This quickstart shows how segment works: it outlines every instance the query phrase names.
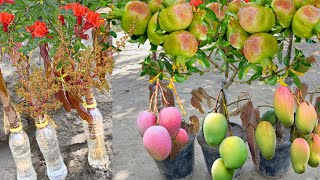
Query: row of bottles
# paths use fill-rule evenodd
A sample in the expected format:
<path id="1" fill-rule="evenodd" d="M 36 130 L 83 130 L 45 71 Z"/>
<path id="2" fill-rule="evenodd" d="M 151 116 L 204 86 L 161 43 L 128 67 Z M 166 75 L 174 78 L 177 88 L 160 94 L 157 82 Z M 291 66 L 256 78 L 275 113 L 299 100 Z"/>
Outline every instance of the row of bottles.
<path id="1" fill-rule="evenodd" d="M 47 174 L 50 180 L 59 180 L 64 179 L 67 175 L 67 168 L 60 153 L 59 146 L 55 129 L 49 121 L 48 116 L 38 117 L 36 124 L 36 139 L 41 152 L 45 160 L 47 169 Z M 106 149 L 104 139 L 103 117 L 96 105 L 95 99 L 93 98 L 86 101 L 86 108 L 88 109 L 88 113 L 94 118 L 90 123 L 84 120 L 82 121 L 85 134 L 87 139 L 88 151 L 88 161 L 90 166 L 101 169 L 107 169 L 109 164 L 109 158 Z M 32 164 L 30 147 L 29 138 L 23 129 L 20 120 L 10 125 L 10 130 L 9 145 L 16 164 L 17 174 L 17 180 L 36 180 L 37 176 Z"/>

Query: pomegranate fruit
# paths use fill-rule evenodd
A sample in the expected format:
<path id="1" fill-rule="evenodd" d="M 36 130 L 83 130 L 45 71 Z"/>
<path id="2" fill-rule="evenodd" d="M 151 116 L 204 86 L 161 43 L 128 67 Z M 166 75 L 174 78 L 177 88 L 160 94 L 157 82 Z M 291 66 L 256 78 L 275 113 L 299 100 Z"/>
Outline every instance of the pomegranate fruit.
<path id="1" fill-rule="evenodd" d="M 205 39 L 208 32 L 208 29 L 206 24 L 203 20 L 206 14 L 206 11 L 199 9 L 197 9 L 194 13 L 192 22 L 188 28 L 187 30 L 192 33 L 195 37 L 196 39 L 201 40 Z"/>
<path id="2" fill-rule="evenodd" d="M 147 32 L 147 36 L 150 42 L 156 45 L 159 45 L 163 43 L 165 38 L 168 36 L 166 33 L 159 33 L 157 32 L 158 20 L 158 14 L 160 13 L 156 12 L 151 18 L 148 25 Z"/>
<path id="3" fill-rule="evenodd" d="M 287 28 L 290 26 L 294 15 L 296 11 L 294 4 L 292 0 L 273 0 L 271 5 L 276 15 L 276 17 L 279 23 L 282 27 Z"/>
<path id="4" fill-rule="evenodd" d="M 228 23 L 227 32 L 227 36 L 228 40 L 233 47 L 238 49 L 242 49 L 242 46 L 243 48 L 245 42 L 248 38 L 250 34 L 247 32 L 242 28 L 237 20 L 233 18 L 231 18 L 229 25 Z"/>

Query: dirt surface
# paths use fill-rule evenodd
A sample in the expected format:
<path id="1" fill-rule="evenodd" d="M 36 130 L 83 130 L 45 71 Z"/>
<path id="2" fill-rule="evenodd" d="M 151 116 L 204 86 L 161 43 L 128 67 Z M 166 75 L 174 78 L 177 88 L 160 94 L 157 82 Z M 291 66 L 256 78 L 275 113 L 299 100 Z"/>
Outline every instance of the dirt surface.
<path id="1" fill-rule="evenodd" d="M 111 163 L 108 170 L 102 171 L 90 167 L 87 160 L 87 152 L 88 152 L 85 134 L 84 133 L 81 120 L 78 116 L 76 112 L 66 113 L 63 109 L 59 109 L 55 113 L 51 115 L 57 125 L 57 134 L 61 153 L 65 163 L 68 168 L 68 175 L 66 179 L 75 180 L 93 180 L 112 179 Z M 5 135 L 3 128 L 3 112 L 1 109 L 0 114 L 0 162 L 0 180 L 12 180 L 16 179 L 16 174 L 15 165 L 8 144 L 8 135 Z M 40 151 L 35 138 L 35 127 L 33 121 L 22 118 L 24 129 L 28 134 L 30 140 L 33 164 L 39 180 L 47 180 L 46 168 L 44 159 Z M 103 94 L 98 92 L 95 92 L 99 108 L 104 118 L 105 141 L 110 160 L 112 157 L 112 149 L 111 145 L 112 141 L 112 124 L 111 119 L 112 101 L 111 90 L 110 93 Z M 14 69 L 4 60 L 0 67 L 4 75 L 5 80 L 10 90 L 12 98 L 16 103 L 20 99 L 12 93 L 17 79 Z"/>
<path id="2" fill-rule="evenodd" d="M 153 159 L 149 156 L 142 143 L 142 139 L 136 127 L 136 119 L 138 112 L 148 109 L 148 98 L 149 94 L 147 78 L 140 78 L 141 63 L 148 53 L 149 47 L 148 45 L 138 47 L 134 44 L 128 44 L 127 49 L 118 56 L 117 55 L 115 69 L 112 77 L 113 81 L 113 120 L 113 170 L 114 180 L 158 180 L 163 179 Z M 216 97 L 220 87 L 220 83 L 224 77 L 217 72 L 201 76 L 197 75 L 188 79 L 185 83 L 177 85 L 178 92 L 188 114 L 184 118 L 186 119 L 195 113 L 199 117 L 204 117 L 190 106 L 191 91 L 193 88 L 202 87 L 211 95 Z M 245 92 L 251 95 L 254 106 L 263 105 L 273 105 L 273 94 L 276 87 L 272 87 L 261 82 L 256 82 L 251 86 L 235 83 L 228 89 L 228 101 L 232 102 Z M 310 92 L 320 88 L 320 70 L 320 48 L 319 44 L 304 44 L 298 45 L 298 48 L 302 48 L 306 55 L 315 55 L 317 64 L 302 78 L 302 81 L 308 83 Z M 199 144 L 195 140 L 195 168 L 191 180 L 199 180 L 210 179 L 205 164 L 204 158 Z M 309 180 L 320 179 L 320 168 L 307 168 L 305 173 L 301 175 L 294 173 L 291 165 L 287 174 L 281 180 Z M 252 162 L 251 157 L 249 157 L 243 168 L 243 172 L 239 180 L 260 180 L 267 179 L 258 174 Z M 232 121 L 241 124 L 239 116 L 231 118 Z M 263 112 L 266 109 L 259 109 Z"/>

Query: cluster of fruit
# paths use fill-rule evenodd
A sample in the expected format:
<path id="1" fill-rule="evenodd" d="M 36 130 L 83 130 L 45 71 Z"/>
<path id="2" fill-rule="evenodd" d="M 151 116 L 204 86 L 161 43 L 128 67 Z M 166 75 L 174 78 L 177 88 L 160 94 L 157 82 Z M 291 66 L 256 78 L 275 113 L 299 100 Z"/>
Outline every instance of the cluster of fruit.
<path id="1" fill-rule="evenodd" d="M 178 0 L 174 1 L 170 0 L 151 0 L 149 4 L 139 1 L 132 1 L 127 3 L 124 10 L 115 9 L 110 13 L 115 17 L 119 17 L 121 20 L 121 26 L 124 31 L 130 34 L 139 36 L 146 34 L 149 41 L 153 44 L 158 46 L 159 45 L 163 46 L 165 53 L 173 58 L 173 69 L 186 69 L 185 60 L 195 55 L 198 49 L 198 40 L 202 40 L 206 37 L 208 29 L 204 21 L 203 20 L 206 14 L 206 11 L 198 9 L 194 11 L 191 5 L 183 0 Z"/>
<path id="2" fill-rule="evenodd" d="M 295 104 L 295 98 L 291 91 L 286 86 L 280 86 L 276 91 L 274 97 L 274 111 L 278 121 L 287 128 L 292 127 L 291 141 L 292 139 L 291 152 L 291 160 L 294 171 L 299 174 L 304 172 L 308 164 L 312 167 L 317 167 L 320 163 L 320 127 L 317 123 L 317 113 L 315 107 L 310 103 L 305 101 L 298 103 L 297 107 L 296 112 L 294 112 Z M 270 159 L 274 156 L 276 143 L 276 136 L 272 124 L 267 121 L 263 121 L 258 124 L 256 131 L 256 138 L 257 144 L 264 158 Z"/>
<path id="3" fill-rule="evenodd" d="M 206 143 L 211 146 L 215 146 L 219 145 L 219 153 L 221 157 L 214 162 L 212 166 L 212 179 L 232 179 L 234 174 L 234 170 L 242 167 L 245 163 L 247 159 L 248 155 L 247 148 L 245 142 L 241 138 L 236 136 L 232 136 L 226 137 L 228 127 L 228 123 L 225 116 L 220 113 L 211 113 L 206 116 L 203 125 L 203 132 Z"/>
<path id="4" fill-rule="evenodd" d="M 137 124 L 138 130 L 140 134 L 143 138 L 143 142 L 144 146 L 152 158 L 153 157 L 155 160 L 160 161 L 165 160 L 170 154 L 172 150 L 172 145 L 174 145 L 181 148 L 185 146 L 188 142 L 188 135 L 185 129 L 180 128 L 182 120 L 182 117 L 180 113 L 177 108 L 173 107 L 166 107 L 161 110 L 158 117 L 158 121 L 154 113 L 147 111 L 143 111 L 139 113 L 137 120 Z"/>
<path id="5" fill-rule="evenodd" d="M 273 57 L 278 51 L 278 42 L 274 35 L 270 33 L 277 23 L 283 28 L 290 28 L 297 37 L 302 38 L 311 38 L 316 35 L 320 38 L 320 11 L 316 6 L 316 0 L 303 1 L 301 0 L 273 0 L 269 2 L 272 7 L 265 6 L 265 4 L 261 1 L 246 3 L 242 0 L 234 0 L 226 7 L 221 7 L 216 3 L 212 3 L 206 6 L 214 11 L 218 19 L 223 19 L 227 11 L 228 11 L 236 15 L 231 18 L 227 28 L 227 36 L 228 40 L 233 47 L 237 49 L 242 49 L 244 55 L 249 62 L 256 64 L 260 64 L 265 69 L 269 69 L 273 70 L 277 67 L 273 63 Z M 217 26 L 218 22 L 212 23 Z"/>

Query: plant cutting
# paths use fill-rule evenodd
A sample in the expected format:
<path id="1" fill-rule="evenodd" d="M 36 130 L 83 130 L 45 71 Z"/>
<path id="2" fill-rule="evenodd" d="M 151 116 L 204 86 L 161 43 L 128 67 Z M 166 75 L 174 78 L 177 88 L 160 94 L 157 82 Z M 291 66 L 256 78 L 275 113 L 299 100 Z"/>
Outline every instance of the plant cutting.
<path id="1" fill-rule="evenodd" d="M 67 112 L 76 109 L 83 121 L 84 130 L 87 138 L 89 152 L 88 157 L 89 165 L 101 169 L 109 168 L 110 161 L 105 147 L 104 140 L 103 118 L 98 108 L 93 93 L 93 88 L 109 90 L 108 82 L 105 78 L 106 74 L 112 72 L 113 62 L 112 54 L 116 52 L 123 46 L 123 42 L 118 42 L 116 47 L 111 45 L 111 36 L 117 36 L 110 29 L 110 22 L 104 20 L 103 13 L 94 12 L 101 6 L 105 6 L 107 2 L 102 2 L 94 0 L 82 4 L 73 2 L 46 1 L 28 2 L 18 0 L 10 6 L 4 6 L 1 15 L 2 30 L 1 41 L 3 54 L 10 54 L 11 62 L 16 68 L 20 78 L 18 84 L 17 94 L 24 99 L 17 107 L 18 111 L 35 119 L 37 130 L 36 135 L 38 143 L 46 161 L 48 175 L 50 179 L 61 179 L 67 176 L 67 170 L 60 154 L 53 121 L 48 115 L 49 112 L 58 108 L 62 105 Z M 36 66 L 31 60 L 33 53 L 37 47 L 40 51 L 40 56 L 43 61 L 43 66 Z M 53 142 L 49 147 L 47 141 Z M 90 32 L 92 39 L 88 40 Z M 48 11 L 42 11 L 42 7 Z M 30 12 L 40 12 L 35 14 Z"/>

